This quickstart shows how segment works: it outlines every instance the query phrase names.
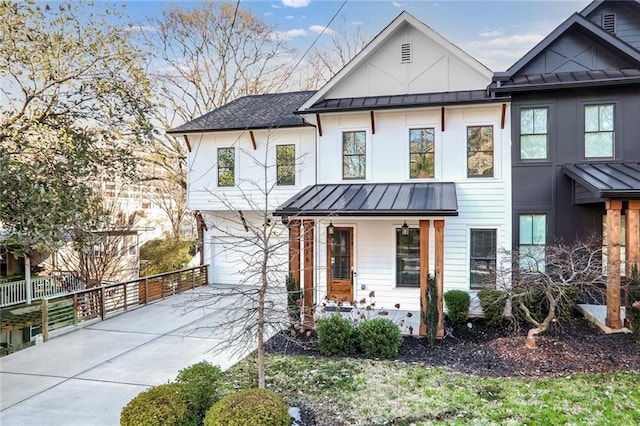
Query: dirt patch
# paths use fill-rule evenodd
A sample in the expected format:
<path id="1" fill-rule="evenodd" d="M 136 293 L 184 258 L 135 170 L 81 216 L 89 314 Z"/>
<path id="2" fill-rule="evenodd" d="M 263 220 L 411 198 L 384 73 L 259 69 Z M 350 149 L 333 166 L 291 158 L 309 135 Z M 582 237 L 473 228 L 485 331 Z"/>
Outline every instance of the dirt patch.
<path id="1" fill-rule="evenodd" d="M 583 373 L 610 372 L 640 372 L 640 345 L 635 343 L 631 335 L 622 333 L 606 335 L 582 317 L 576 317 L 562 322 L 554 323 L 546 333 L 537 337 L 537 349 L 527 349 L 523 341 L 526 328 L 517 333 L 506 324 L 498 329 L 487 326 L 483 319 L 474 319 L 465 324 L 450 325 L 449 336 L 433 345 L 428 345 L 423 338 L 406 336 L 395 360 L 410 363 L 419 363 L 427 366 L 442 367 L 468 374 L 495 377 L 529 377 L 562 376 Z M 267 353 L 319 355 L 313 345 L 313 336 L 294 337 L 283 331 L 267 343 Z"/>

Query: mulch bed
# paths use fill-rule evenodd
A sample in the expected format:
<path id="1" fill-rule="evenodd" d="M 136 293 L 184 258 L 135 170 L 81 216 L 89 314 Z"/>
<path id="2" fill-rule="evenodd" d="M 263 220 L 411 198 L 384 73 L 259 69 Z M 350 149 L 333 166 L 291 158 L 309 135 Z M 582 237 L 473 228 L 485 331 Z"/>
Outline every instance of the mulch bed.
<path id="1" fill-rule="evenodd" d="M 396 361 L 422 364 L 427 366 L 440 367 L 467 374 L 491 377 L 535 377 L 564 376 L 581 373 L 618 372 L 640 372 L 640 347 L 630 334 L 619 333 L 607 335 L 583 318 L 575 317 L 555 323 L 544 334 L 536 337 L 537 349 L 528 349 L 525 345 L 526 324 L 518 332 L 508 325 L 497 328 L 488 327 L 482 319 L 471 319 L 469 323 L 452 325 L 448 330 L 453 337 L 448 337 L 429 346 L 423 338 L 405 336 Z M 321 355 L 313 348 L 313 336 L 304 336 L 293 338 L 285 331 L 271 338 L 266 346 L 267 353 Z"/>

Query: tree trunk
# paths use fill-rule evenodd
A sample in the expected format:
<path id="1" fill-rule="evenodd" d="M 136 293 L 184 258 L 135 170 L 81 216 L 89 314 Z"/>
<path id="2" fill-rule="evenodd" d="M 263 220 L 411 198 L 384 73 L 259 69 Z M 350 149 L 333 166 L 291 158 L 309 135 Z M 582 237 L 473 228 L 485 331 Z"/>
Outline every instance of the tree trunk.
<path id="1" fill-rule="evenodd" d="M 261 286 L 258 295 L 258 316 L 257 339 L 257 352 L 258 374 L 258 388 L 265 389 L 265 361 L 264 342 L 265 320 L 265 300 L 267 285 L 267 273 L 266 256 L 262 266 Z"/>
<path id="2" fill-rule="evenodd" d="M 543 322 L 538 324 L 538 326 L 529 330 L 526 337 L 525 344 L 527 348 L 532 349 L 536 349 L 535 337 L 539 334 L 545 332 L 548 328 L 552 320 L 555 319 L 556 313 L 556 308 L 559 300 L 561 296 L 560 295 L 556 298 L 548 297 L 549 303 L 549 310 L 547 315 Z"/>

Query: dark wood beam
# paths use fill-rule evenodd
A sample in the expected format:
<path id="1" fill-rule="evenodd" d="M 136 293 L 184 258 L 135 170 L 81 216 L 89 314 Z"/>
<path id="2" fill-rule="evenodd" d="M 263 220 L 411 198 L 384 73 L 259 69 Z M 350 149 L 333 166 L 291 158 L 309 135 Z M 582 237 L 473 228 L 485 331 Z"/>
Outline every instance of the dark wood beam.
<path id="1" fill-rule="evenodd" d="M 305 329 L 312 329 L 314 325 L 313 298 L 314 288 L 314 220 L 303 220 L 304 236 L 304 280 L 303 303 L 303 309 L 304 313 L 303 318 L 303 325 Z"/>
<path id="2" fill-rule="evenodd" d="M 443 302 L 443 292 L 444 256 L 444 220 L 434 220 L 435 232 L 435 270 L 436 284 L 438 291 L 438 323 L 436 335 L 437 339 L 442 339 L 444 336 L 444 325 Z"/>
<path id="3" fill-rule="evenodd" d="M 372 134 L 376 135 L 375 134 L 375 124 L 374 111 L 370 111 L 371 128 Z"/>
<path id="4" fill-rule="evenodd" d="M 441 131 L 444 132 L 445 130 L 445 107 L 441 107 Z"/>
<path id="5" fill-rule="evenodd" d="M 620 237 L 622 200 L 610 200 L 606 202 L 607 222 L 607 270 L 606 301 L 607 309 L 605 325 L 613 329 L 622 329 L 621 317 L 620 264 Z"/>
<path id="6" fill-rule="evenodd" d="M 321 137 L 323 136 L 321 120 L 320 115 L 319 113 L 316 113 L 317 127 L 319 136 Z"/>
<path id="7" fill-rule="evenodd" d="M 187 135 L 183 135 L 184 140 L 186 144 L 188 151 L 189 152 L 191 152 L 191 146 Z"/>
<path id="8" fill-rule="evenodd" d="M 502 104 L 501 119 L 501 129 L 504 129 L 505 127 L 506 114 L 506 110 L 507 104 L 505 103 Z"/>
<path id="9" fill-rule="evenodd" d="M 249 132 L 252 144 L 254 150 L 257 150 L 257 146 L 255 136 L 253 131 L 251 129 Z"/>

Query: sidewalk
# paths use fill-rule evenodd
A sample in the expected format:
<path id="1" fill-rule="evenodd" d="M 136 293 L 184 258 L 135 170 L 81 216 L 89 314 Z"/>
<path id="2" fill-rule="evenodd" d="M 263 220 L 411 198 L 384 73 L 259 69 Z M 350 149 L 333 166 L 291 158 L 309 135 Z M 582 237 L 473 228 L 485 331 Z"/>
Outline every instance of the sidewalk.
<path id="1" fill-rule="evenodd" d="M 0 359 L 0 422 L 2 426 L 25 425 L 118 425 L 121 410 L 133 397 L 150 386 L 165 383 L 175 378 L 179 370 L 204 360 L 227 370 L 249 352 L 249 348 L 243 353 L 212 351 L 224 339 L 221 331 L 214 326 L 225 321 L 226 315 L 231 314 L 230 301 L 214 305 L 209 301 L 185 303 L 196 295 L 206 295 L 216 291 L 215 287 L 202 287 L 83 328 L 7 356 Z"/>

